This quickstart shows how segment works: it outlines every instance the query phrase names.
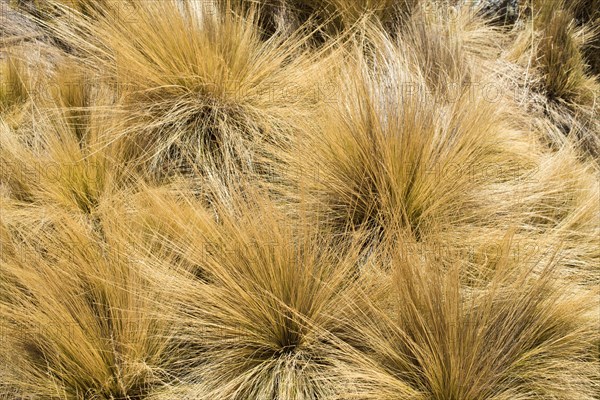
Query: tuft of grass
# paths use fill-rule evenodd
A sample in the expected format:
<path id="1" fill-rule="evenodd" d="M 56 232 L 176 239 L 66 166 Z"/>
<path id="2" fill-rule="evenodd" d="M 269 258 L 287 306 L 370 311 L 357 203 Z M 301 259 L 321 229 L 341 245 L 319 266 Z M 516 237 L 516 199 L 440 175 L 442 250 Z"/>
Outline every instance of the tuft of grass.
<path id="1" fill-rule="evenodd" d="M 368 252 L 380 241 L 407 235 L 417 243 L 407 251 L 435 252 L 446 266 L 457 260 L 470 262 L 472 270 L 480 272 L 480 263 L 500 257 L 500 240 L 506 231 L 516 229 L 522 247 L 513 257 L 531 256 L 530 262 L 547 258 L 550 250 L 556 246 L 579 250 L 596 260 L 594 252 L 596 229 L 588 224 L 583 236 L 576 240 L 562 227 L 575 223 L 581 227 L 587 223 L 581 212 L 588 207 L 598 188 L 594 169 L 568 163 L 575 153 L 567 148 L 554 155 L 547 154 L 537 141 L 537 132 L 525 131 L 511 121 L 513 109 L 489 101 L 484 92 L 473 92 L 468 86 L 460 87 L 456 96 L 449 99 L 446 84 L 452 80 L 412 58 L 414 42 L 394 42 L 381 35 L 375 51 L 365 54 L 365 47 L 359 42 L 351 44 L 346 65 L 340 68 L 338 77 L 341 88 L 335 101 L 298 137 L 294 150 L 285 160 L 283 175 L 296 184 L 288 193 L 291 201 L 309 209 L 317 220 L 322 221 L 334 239 L 342 243 L 350 237 L 360 236 Z M 574 261 L 566 249 L 563 267 L 567 275 L 583 265 Z M 598 274 L 586 269 L 577 271 L 583 285 L 597 281 Z M 435 61 L 448 60 L 447 51 L 428 55 Z M 407 82 L 407 85 L 389 85 L 388 82 Z M 474 67 L 466 57 L 465 68 Z M 535 236 L 541 243 L 528 242 Z M 545 241 L 552 234 L 556 242 Z"/>
<path id="2" fill-rule="evenodd" d="M 560 101 L 587 107 L 594 107 L 598 91 L 598 78 L 590 74 L 590 67 L 586 62 L 584 48 L 595 36 L 593 25 L 582 26 L 577 24 L 576 14 L 581 18 L 583 2 L 577 1 L 572 3 L 558 2 L 555 7 L 549 7 L 549 4 L 532 2 L 533 12 L 532 21 L 534 29 L 539 30 L 539 39 L 535 41 L 536 63 L 541 70 L 543 77 L 543 86 L 550 100 Z"/>
<path id="3" fill-rule="evenodd" d="M 569 294 L 564 285 L 556 281 L 555 269 L 551 264 L 543 267 L 541 276 L 534 276 L 528 267 L 514 268 L 506 258 L 488 283 L 474 291 L 467 291 L 461 287 L 460 276 L 463 272 L 460 265 L 444 273 L 428 259 L 420 260 L 398 254 L 391 246 L 393 310 L 386 323 L 366 326 L 365 338 L 387 375 L 378 381 L 381 396 L 394 385 L 409 383 L 423 398 L 446 399 L 526 399 L 551 396 L 558 399 L 594 399 L 599 388 L 590 382 L 597 380 L 596 360 L 592 354 L 598 342 L 597 322 L 597 304 L 590 300 L 597 295 L 581 293 Z M 509 241 L 505 245 L 509 247 L 515 244 Z"/>
<path id="4" fill-rule="evenodd" d="M 300 196 L 306 196 L 311 208 L 338 234 L 366 229 L 371 240 L 376 242 L 383 236 L 396 234 L 389 226 L 399 224 L 419 241 L 435 236 L 438 228 L 456 226 L 486 219 L 478 210 L 487 209 L 487 200 L 469 193 L 482 193 L 487 190 L 490 196 L 506 180 L 505 174 L 527 174 L 535 159 L 522 150 L 528 146 L 525 140 L 518 147 L 519 133 L 511 131 L 500 109 L 479 96 L 473 99 L 471 94 L 461 88 L 456 98 L 450 101 L 430 90 L 427 78 L 439 80 L 434 85 L 444 85 L 448 80 L 429 69 L 423 72 L 414 69 L 421 61 L 411 59 L 412 45 L 393 42 L 384 37 L 372 55 L 360 56 L 364 49 L 358 43 L 352 51 L 346 67 L 341 68 L 338 77 L 341 87 L 338 97 L 298 139 L 296 151 L 291 155 L 287 169 L 298 182 Z M 485 169 L 491 165 L 499 172 L 496 176 Z M 386 82 L 403 82 L 403 85 L 391 86 Z M 386 64 L 379 64 L 382 59 L 388 60 Z M 441 110 L 432 114 L 431 109 Z"/>
<path id="5" fill-rule="evenodd" d="M 82 107 L 64 107 L 42 95 L 37 102 L 40 108 L 31 112 L 30 118 L 35 118 L 39 123 L 31 127 L 12 128 L 6 124 L 0 125 L 0 158 L 2 165 L 0 172 L 0 182 L 13 198 L 30 203 L 49 204 L 85 214 L 93 215 L 101 198 L 115 189 L 122 187 L 132 180 L 133 174 L 125 170 L 123 165 L 116 156 L 117 151 L 106 144 L 111 127 L 103 112 Z M 50 86 L 50 92 L 59 93 L 66 96 L 56 101 L 68 101 L 70 85 Z M 90 88 L 78 87 L 75 91 L 75 98 L 84 91 Z M 98 102 L 110 101 L 100 94 L 94 97 Z"/>
<path id="6" fill-rule="evenodd" d="M 509 35 L 515 38 L 504 46 L 511 62 L 516 60 L 526 78 L 521 84 L 523 89 L 532 93 L 520 99 L 519 103 L 532 113 L 529 123 L 544 132 L 542 139 L 553 148 L 564 146 L 566 141 L 576 145 L 581 151 L 592 159 L 597 160 L 600 147 L 599 127 L 597 122 L 599 85 L 598 76 L 594 73 L 593 56 L 588 55 L 597 40 L 597 29 L 594 22 L 597 18 L 594 13 L 593 2 L 578 1 L 570 2 L 559 1 L 552 3 L 532 1 L 524 3 L 520 21 Z"/>
<path id="7" fill-rule="evenodd" d="M 589 89 L 589 78 L 586 74 L 585 60 L 581 50 L 582 43 L 576 32 L 572 16 L 565 11 L 554 13 L 544 24 L 543 36 L 540 40 L 538 54 L 539 62 L 542 67 L 545 78 L 545 87 L 551 99 L 561 99 L 584 103 L 592 101 L 593 94 Z"/>
<path id="8" fill-rule="evenodd" d="M 315 107 L 318 87 L 304 73 L 311 71 L 318 73 L 321 63 L 313 64 L 319 55 L 308 55 L 303 49 L 303 41 L 298 35 L 273 37 L 267 41 L 262 41 L 252 13 L 242 18 L 231 11 L 219 12 L 202 7 L 178 7 L 176 2 L 145 2 L 139 5 L 134 23 L 114 24 L 110 18 L 94 23 L 82 19 L 78 22 L 88 31 L 103 39 L 101 45 L 90 38 L 87 44 L 68 26 L 57 28 L 57 35 L 67 42 L 73 41 L 87 53 L 86 59 L 102 70 L 107 81 L 116 84 L 123 98 L 118 109 L 123 127 L 114 141 L 123 143 L 123 150 L 153 178 L 204 169 L 208 165 L 214 165 L 230 173 L 240 170 L 253 170 L 260 157 L 270 157 L 261 153 L 261 143 L 274 142 L 284 145 L 287 137 L 293 134 L 298 115 Z"/>
<path id="9" fill-rule="evenodd" d="M 584 58 L 586 65 L 586 72 L 595 74 L 597 76 L 599 72 L 599 68 L 597 52 L 599 36 L 598 26 L 600 15 L 600 3 L 596 0 L 577 0 L 568 2 L 562 1 L 555 4 L 556 9 L 573 17 L 568 23 L 576 28 L 576 35 L 580 38 L 578 43 L 581 54 Z M 544 13 L 542 23 L 547 22 L 551 12 L 547 5 L 542 2 L 534 2 L 533 6 Z"/>
<path id="10" fill-rule="evenodd" d="M 7 334 L 0 355 L 3 362 L 3 384 L 23 394 L 30 393 L 52 399 L 141 399 L 155 386 L 170 379 L 163 371 L 170 360 L 168 326 L 156 316 L 157 304 L 165 304 L 165 293 L 142 272 L 146 265 L 135 258 L 126 236 L 120 235 L 117 218 L 105 216 L 102 220 L 102 236 L 86 221 L 52 207 L 38 207 L 47 223 L 36 235 L 28 221 L 8 219 L 2 221 L 2 255 L 0 289 L 0 318 L 3 331 Z M 154 259 L 152 269 L 167 268 Z"/>

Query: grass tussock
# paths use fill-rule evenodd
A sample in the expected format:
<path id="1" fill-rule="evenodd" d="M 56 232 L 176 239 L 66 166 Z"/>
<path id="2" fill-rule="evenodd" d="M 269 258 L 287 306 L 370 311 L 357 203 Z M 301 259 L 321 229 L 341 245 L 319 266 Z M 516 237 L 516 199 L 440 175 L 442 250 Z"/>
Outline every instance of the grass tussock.
<path id="1" fill-rule="evenodd" d="M 48 1 L 10 3 L 20 26 L 35 25 L 36 38 L 18 32 L 0 43 L 0 399 L 105 400 L 240 399 L 592 400 L 598 397 L 600 214 L 598 168 L 597 77 L 589 47 L 596 40 L 592 2 L 559 2 L 555 13 L 544 2 L 524 2 L 517 15 L 489 14 L 487 5 L 444 1 L 210 1 Z"/>
<path id="2" fill-rule="evenodd" d="M 83 62 L 95 62 L 94 68 L 101 69 L 105 79 L 116 84 L 121 96 L 118 118 L 122 126 L 118 135 L 111 140 L 119 143 L 129 162 L 141 164 L 143 170 L 157 178 L 177 172 L 183 173 L 213 165 L 231 173 L 238 169 L 260 169 L 259 158 L 274 158 L 262 152 L 262 143 L 275 142 L 282 146 L 296 129 L 298 113 L 308 113 L 318 101 L 319 87 L 313 80 L 300 72 L 318 71 L 321 64 L 312 65 L 318 55 L 307 54 L 298 35 L 273 37 L 267 41 L 262 41 L 252 13 L 243 18 L 230 11 L 222 12 L 199 5 L 180 7 L 174 2 L 154 2 L 137 11 L 135 23 L 116 25 L 109 18 L 97 24 L 84 20 L 81 28 L 95 35 L 83 47 L 85 53 Z M 60 31 L 66 42 L 73 40 L 81 44 L 80 36 L 66 28 Z M 107 39 L 101 43 L 94 43 L 98 36 Z M 103 56 L 101 61 L 96 60 L 99 53 Z"/>
<path id="3" fill-rule="evenodd" d="M 534 279 L 526 268 L 518 272 L 511 271 L 508 260 L 503 260 L 489 283 L 471 292 L 460 290 L 460 268 L 455 268 L 445 275 L 441 275 L 437 267 L 429 263 L 395 255 L 393 265 L 391 289 L 395 300 L 390 320 L 385 328 L 368 326 L 364 336 L 373 339 L 371 347 L 388 375 L 381 387 L 408 382 L 423 396 L 413 398 L 458 399 L 501 399 L 547 397 L 593 399 L 598 387 L 589 384 L 590 379 L 596 379 L 595 359 L 591 355 L 598 339 L 593 307 L 589 304 L 590 298 L 560 294 L 562 290 L 552 286 L 553 265 L 544 267 L 541 277 Z M 576 324 L 578 332 L 573 335 L 567 334 Z M 564 374 L 563 366 L 568 366 L 569 374 Z M 580 319 L 576 322 L 572 318 L 575 313 Z M 554 362 L 562 358 L 562 366 Z"/>
<path id="4" fill-rule="evenodd" d="M 159 320 L 153 312 L 161 302 L 161 291 L 140 270 L 144 266 L 128 251 L 127 238 L 112 234 L 112 228 L 104 225 L 101 230 L 110 237 L 106 242 L 91 224 L 54 209 L 53 217 L 46 216 L 43 227 L 39 228 L 37 237 L 30 229 L 38 223 L 21 219 L 3 221 L 2 231 L 11 235 L 3 240 L 1 313 L 5 344 L 1 355 L 6 375 L 2 388 L 16 388 L 23 394 L 31 393 L 48 398 L 85 398 L 104 399 L 117 398 L 140 399 L 155 385 L 168 378 L 163 371 L 169 359 L 166 321 Z M 15 351 L 20 355 L 17 359 L 10 361 Z M 41 209 L 40 216 L 50 209 Z"/>
<path id="5" fill-rule="evenodd" d="M 522 65 L 526 65 L 528 78 L 531 82 L 530 87 L 542 96 L 529 98 L 535 114 L 540 113 L 540 123 L 551 123 L 563 134 L 557 137 L 549 136 L 550 145 L 559 147 L 563 136 L 567 136 L 588 154 L 597 159 L 600 147 L 599 128 L 597 123 L 599 86 L 597 70 L 597 62 L 594 57 L 598 38 L 598 17 L 594 1 L 589 2 L 583 1 L 549 3 L 532 1 L 527 3 L 520 23 L 514 31 L 515 43 L 507 48 L 511 58 L 516 57 Z M 532 68 L 539 71 L 531 77 L 528 71 Z"/>

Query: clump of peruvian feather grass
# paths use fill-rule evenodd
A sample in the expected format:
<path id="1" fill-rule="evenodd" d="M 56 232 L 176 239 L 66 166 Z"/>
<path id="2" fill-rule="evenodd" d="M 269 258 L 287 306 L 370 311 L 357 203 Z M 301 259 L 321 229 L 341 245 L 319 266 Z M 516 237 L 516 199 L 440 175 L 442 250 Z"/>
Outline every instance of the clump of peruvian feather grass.
<path id="1" fill-rule="evenodd" d="M 224 176 L 242 170 L 261 173 L 263 161 L 276 156 L 263 152 L 263 143 L 274 143 L 283 148 L 298 129 L 298 121 L 307 118 L 319 102 L 322 89 L 314 78 L 325 64 L 326 52 L 308 53 L 300 31 L 291 35 L 278 34 L 263 42 L 256 22 L 256 11 L 250 8 L 240 15 L 230 10 L 220 11 L 208 2 L 179 4 L 169 1 L 137 5 L 131 12 L 135 14 L 134 21 L 114 24 L 115 17 L 99 17 L 99 22 L 80 15 L 75 26 L 71 26 L 72 19 L 55 19 L 48 26 L 55 36 L 79 51 L 78 62 L 100 75 L 102 80 L 114 84 L 121 101 L 111 109 L 120 124 L 119 132 L 111 140 L 110 144 L 119 147 L 126 161 L 137 166 L 139 172 L 159 180 L 174 174 L 207 173 L 217 167 Z"/>
<path id="2" fill-rule="evenodd" d="M 600 86 L 598 75 L 597 50 L 599 33 L 598 29 L 598 4 L 595 0 L 589 1 L 578 0 L 571 2 L 558 1 L 553 3 L 532 1 L 526 3 L 528 12 L 523 14 L 521 21 L 513 31 L 513 41 L 506 45 L 506 51 L 510 59 L 526 67 L 525 72 L 533 94 L 522 100 L 525 104 L 529 103 L 532 125 L 542 125 L 547 132 L 547 142 L 554 147 L 562 147 L 566 135 L 568 142 L 576 143 L 583 153 L 590 155 L 592 159 L 597 160 L 600 153 L 600 128 L 598 121 Z"/>

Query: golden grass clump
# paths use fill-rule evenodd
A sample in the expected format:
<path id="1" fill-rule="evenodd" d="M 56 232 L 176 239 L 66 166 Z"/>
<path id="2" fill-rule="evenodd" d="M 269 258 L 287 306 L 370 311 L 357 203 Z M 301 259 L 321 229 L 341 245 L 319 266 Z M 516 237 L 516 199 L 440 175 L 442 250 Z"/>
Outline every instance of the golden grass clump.
<path id="1" fill-rule="evenodd" d="M 595 79 L 586 76 L 586 68 L 584 56 L 582 52 L 582 34 L 575 31 L 573 17 L 565 11 L 561 10 L 552 14 L 547 21 L 540 22 L 544 25 L 543 37 L 539 44 L 539 62 L 544 72 L 545 77 L 544 84 L 550 98 L 578 101 L 586 103 L 592 101 L 589 87 Z"/>
<path id="2" fill-rule="evenodd" d="M 531 257 L 545 257 L 554 245 L 579 250 L 591 256 L 585 263 L 591 267 L 580 282 L 597 282 L 598 276 L 594 267 L 597 226 L 597 208 L 585 218 L 579 213 L 590 205 L 598 190 L 594 169 L 565 164 L 566 149 L 558 154 L 550 154 L 537 141 L 534 132 L 524 131 L 511 121 L 513 109 L 491 101 L 482 93 L 460 86 L 454 98 L 435 87 L 447 88 L 452 81 L 448 76 L 432 75 L 432 69 L 418 70 L 421 60 L 411 60 L 414 44 L 385 41 L 377 47 L 382 52 L 363 57 L 361 48 L 350 50 L 347 63 L 339 72 L 339 97 L 315 119 L 314 125 L 298 138 L 298 145 L 284 168 L 298 183 L 291 196 L 307 204 L 341 242 L 356 232 L 367 237 L 367 248 L 387 237 L 398 237 L 397 225 L 413 237 L 424 252 L 434 251 L 447 257 L 473 260 L 475 266 L 482 260 L 499 256 L 499 241 L 508 229 L 517 229 L 521 247 L 533 249 Z M 592 221 L 577 240 L 561 228 L 570 223 L 585 225 Z M 558 231 L 555 243 L 546 248 L 548 236 Z M 575 266 L 565 253 L 567 265 Z M 474 66 L 466 62 L 463 71 Z M 542 240 L 540 247 L 530 240 Z M 402 82 L 390 87 L 386 82 Z M 384 58 L 388 64 L 377 64 Z"/>
<path id="3" fill-rule="evenodd" d="M 597 360 L 593 355 L 598 341 L 596 296 L 569 295 L 562 292 L 567 289 L 555 281 L 553 264 L 545 265 L 541 277 L 532 278 L 530 269 L 526 267 L 517 271 L 506 258 L 497 266 L 493 278 L 488 284 L 473 291 L 460 290 L 461 269 L 458 264 L 444 276 L 437 267 L 426 260 L 418 260 L 393 254 L 391 258 L 393 271 L 391 289 L 394 302 L 390 320 L 380 326 L 367 326 L 364 334 L 372 351 L 387 375 L 380 383 L 382 392 L 376 398 L 388 398 L 383 395 L 392 387 L 409 384 L 420 394 L 409 398 L 438 399 L 520 399 L 543 398 L 572 399 L 594 399 L 597 394 Z M 505 246 L 512 246 L 509 239 Z"/>
<path id="4" fill-rule="evenodd" d="M 288 224 L 272 206 L 256 203 L 253 195 L 247 195 L 247 205 L 233 204 L 227 210 L 217 206 L 216 214 L 203 209 L 198 201 L 185 197 L 179 200 L 166 196 L 158 196 L 144 201 L 146 208 L 154 210 L 143 223 L 162 239 L 160 245 L 177 254 L 185 275 L 190 273 L 198 279 L 182 280 L 173 296 L 179 307 L 164 317 L 178 328 L 173 335 L 182 348 L 174 374 L 189 386 L 192 394 L 202 389 L 207 397 L 230 398 L 288 398 L 292 399 L 329 398 L 342 395 L 343 388 L 337 387 L 336 374 L 328 357 L 336 357 L 342 340 L 351 340 L 353 319 L 362 317 L 359 305 L 367 285 L 356 276 L 356 252 L 341 254 L 323 246 L 317 230 Z M 170 218 L 175 212 L 182 217 Z"/>
<path id="5" fill-rule="evenodd" d="M 80 46 L 84 64 L 92 63 L 95 70 L 102 71 L 103 78 L 117 87 L 122 98 L 115 111 L 122 126 L 114 141 L 120 143 L 129 162 L 141 164 L 144 173 L 158 179 L 177 173 L 187 173 L 215 166 L 230 174 L 240 169 L 260 170 L 260 159 L 274 157 L 262 151 L 262 143 L 276 143 L 283 146 L 296 129 L 298 115 L 305 113 L 306 117 L 319 99 L 319 88 L 311 77 L 318 55 L 308 55 L 298 34 L 286 37 L 281 35 L 262 41 L 251 9 L 244 18 L 229 10 L 221 12 L 204 3 L 184 3 L 180 7 L 175 1 L 140 3 L 132 23 L 114 24 L 111 18 L 100 19 L 97 23 L 81 17 L 79 29 L 72 29 L 66 20 L 63 27 L 58 21 L 55 34 L 67 43 Z M 93 34 L 84 42 L 81 37 L 84 31 Z"/>
<path id="6" fill-rule="evenodd" d="M 595 40 L 597 14 L 585 11 L 595 1 L 557 2 L 556 13 L 545 2 L 519 2 L 518 13 L 484 1 L 259 1 L 46 1 L 0 3 L 14 29 L 0 31 L 0 400 L 156 400 L 205 399 L 318 400 L 383 399 L 428 400 L 595 400 L 599 392 L 600 241 L 598 79 L 589 47 Z"/>
<path id="7" fill-rule="evenodd" d="M 56 399 L 141 399 L 154 386 L 169 378 L 163 371 L 169 359 L 168 322 L 157 318 L 155 311 L 163 303 L 163 290 L 142 271 L 150 260 L 142 261 L 130 250 L 135 244 L 127 241 L 111 224 L 119 223 L 117 218 L 104 218 L 99 232 L 90 222 L 48 206 L 31 209 L 29 221 L 14 211 L 2 224 L 2 268 L 0 312 L 4 337 L 1 355 L 5 377 L 0 387 L 3 392 L 17 388 L 20 393 Z M 4 203 L 7 213 L 18 206 Z"/>
<path id="8" fill-rule="evenodd" d="M 526 74 L 531 90 L 541 95 L 528 96 L 520 101 L 530 106 L 532 125 L 547 125 L 542 128 L 551 132 L 555 129 L 548 128 L 547 123 L 553 124 L 561 135 L 548 134 L 549 144 L 560 148 L 563 136 L 575 143 L 585 152 L 597 160 L 600 153 L 600 127 L 598 120 L 600 84 L 597 72 L 597 63 L 594 58 L 598 37 L 598 16 L 593 2 L 579 1 L 570 2 L 526 2 L 527 13 L 523 13 L 522 21 L 513 31 L 514 41 L 506 45 L 509 60 L 517 60 L 517 63 L 526 68 Z"/>
<path id="9" fill-rule="evenodd" d="M 25 128 L 15 130 L 4 124 L 0 128 L 2 132 L 0 155 L 3 165 L 0 175 L 3 188 L 15 199 L 29 203 L 49 204 L 62 207 L 80 213 L 93 214 L 104 192 L 125 185 L 132 174 L 126 172 L 113 160 L 111 152 L 101 140 L 106 133 L 100 125 L 104 120 L 96 115 L 91 115 L 85 128 L 80 125 L 85 120 L 75 121 L 70 117 L 83 117 L 71 108 L 71 116 L 53 109 L 42 113 L 33 112 L 32 117 L 38 120 L 32 131 Z M 81 131 L 88 131 L 85 135 Z"/>

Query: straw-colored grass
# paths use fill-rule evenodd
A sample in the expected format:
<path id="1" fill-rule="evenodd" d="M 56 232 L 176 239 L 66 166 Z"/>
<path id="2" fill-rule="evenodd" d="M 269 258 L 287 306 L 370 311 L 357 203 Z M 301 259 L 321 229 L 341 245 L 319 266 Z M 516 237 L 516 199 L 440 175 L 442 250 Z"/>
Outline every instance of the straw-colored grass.
<path id="1" fill-rule="evenodd" d="M 0 398 L 8 400 L 178 400 L 182 399 L 295 400 L 403 399 L 408 400 L 598 400 L 600 245 L 598 82 L 590 52 L 597 15 L 584 12 L 591 2 L 558 2 L 554 14 L 545 2 L 525 2 L 510 25 L 462 2 L 439 0 L 403 1 L 111 1 L 43 1 L 10 3 L 40 36 L 0 37 Z"/>

